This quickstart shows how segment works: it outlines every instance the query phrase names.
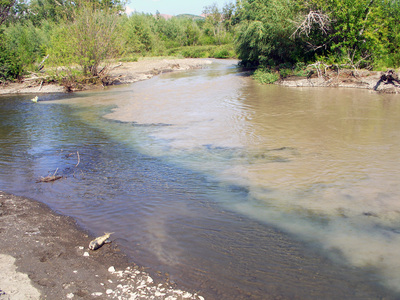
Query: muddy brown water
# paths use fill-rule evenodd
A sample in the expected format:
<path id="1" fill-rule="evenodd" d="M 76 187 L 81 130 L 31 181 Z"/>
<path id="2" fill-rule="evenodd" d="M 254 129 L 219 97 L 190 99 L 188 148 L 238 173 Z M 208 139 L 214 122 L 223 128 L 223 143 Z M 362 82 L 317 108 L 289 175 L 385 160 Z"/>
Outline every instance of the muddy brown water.
<path id="1" fill-rule="evenodd" d="M 154 274 L 163 273 L 184 289 L 198 292 L 208 299 L 395 299 L 400 297 L 400 186 L 399 155 L 400 137 L 400 98 L 396 95 L 382 95 L 357 89 L 288 88 L 273 85 L 261 86 L 236 67 L 234 61 L 216 61 L 207 69 L 170 73 L 128 86 L 113 87 L 108 90 L 73 94 L 41 95 L 39 103 L 32 103 L 29 96 L 0 96 L 0 189 L 41 200 L 57 211 L 74 217 L 85 228 L 96 234 L 115 232 L 114 239 L 135 262 L 146 267 Z M 53 174 L 57 168 L 57 174 L 67 177 L 52 183 L 36 183 L 38 178 Z"/>

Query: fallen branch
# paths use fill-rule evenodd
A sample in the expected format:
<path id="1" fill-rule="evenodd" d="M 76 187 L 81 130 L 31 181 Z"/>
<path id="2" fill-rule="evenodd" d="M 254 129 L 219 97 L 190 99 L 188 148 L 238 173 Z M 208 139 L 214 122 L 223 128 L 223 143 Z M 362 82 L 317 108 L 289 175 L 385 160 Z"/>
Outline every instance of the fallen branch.
<path id="1" fill-rule="evenodd" d="M 78 150 L 77 153 L 78 161 L 75 167 L 77 167 L 79 165 L 80 161 L 80 156 Z"/>
<path id="2" fill-rule="evenodd" d="M 57 168 L 53 175 L 45 176 L 47 177 L 42 177 L 37 181 L 36 181 L 37 183 L 42 182 L 52 182 L 62 178 L 64 177 L 60 175 L 56 175 L 56 174 L 58 170 L 58 168 Z"/>
<path id="3" fill-rule="evenodd" d="M 43 84 L 44 81 L 42 79 L 39 89 L 39 92 L 42 88 Z"/>

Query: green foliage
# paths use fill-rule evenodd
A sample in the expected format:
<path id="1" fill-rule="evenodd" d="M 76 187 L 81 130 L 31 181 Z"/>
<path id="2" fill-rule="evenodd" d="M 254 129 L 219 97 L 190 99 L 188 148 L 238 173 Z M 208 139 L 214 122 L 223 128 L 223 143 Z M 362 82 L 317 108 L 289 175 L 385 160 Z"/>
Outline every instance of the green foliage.
<path id="1" fill-rule="evenodd" d="M 129 17 L 124 19 L 123 23 L 122 28 L 124 28 L 123 32 L 123 36 L 125 43 L 124 47 L 127 53 L 137 53 L 144 54 L 152 50 L 154 43 L 154 34 L 152 33 L 151 22 L 153 21 L 153 17 L 151 15 L 141 14 L 134 14 Z"/>
<path id="2" fill-rule="evenodd" d="M 2 31 L 0 29 L 0 83 L 16 79 L 20 75 L 22 71 L 22 67 L 18 57 L 13 50 L 7 43 L 7 40 Z"/>
<path id="3" fill-rule="evenodd" d="M 281 78 L 285 78 L 293 74 L 293 71 L 290 69 L 287 68 L 283 68 L 279 70 L 279 73 Z"/>
<path id="4" fill-rule="evenodd" d="M 293 0 L 274 0 L 268 1 L 260 0 L 244 1 L 243 6 L 239 12 L 241 20 L 239 27 L 236 41 L 237 51 L 239 57 L 245 65 L 251 65 L 274 66 L 286 62 L 295 62 L 296 52 L 302 51 L 296 41 L 290 38 L 294 30 L 294 23 L 290 21 L 292 20 L 296 12 L 296 6 Z"/>
<path id="5" fill-rule="evenodd" d="M 257 69 L 252 76 L 254 79 L 263 84 L 271 84 L 279 80 L 279 75 L 268 70 L 259 68 L 261 69 Z"/>
<path id="6" fill-rule="evenodd" d="M 226 45 L 220 46 L 212 45 L 207 46 L 188 46 L 175 48 L 169 50 L 167 54 L 173 56 L 189 58 L 236 58 L 235 53 L 232 46 Z"/>
<path id="7" fill-rule="evenodd" d="M 117 32 L 119 18 L 116 19 L 114 11 L 94 9 L 91 7 L 84 7 L 77 11 L 73 22 L 67 23 L 57 28 L 52 35 L 51 44 L 48 50 L 50 56 L 50 60 L 54 65 L 72 68 L 76 65 L 80 66 L 84 75 L 98 76 L 99 68 L 101 63 L 106 63 L 106 60 L 114 58 L 120 54 L 120 47 L 118 31 Z"/>
<path id="8" fill-rule="evenodd" d="M 236 43 L 238 55 L 244 65 L 256 65 L 274 67 L 286 62 L 294 64 L 298 62 L 309 62 L 317 60 L 328 61 L 342 67 L 370 68 L 385 65 L 389 67 L 399 66 L 400 26 L 400 1 L 384 0 L 380 1 L 368 0 L 311 0 L 306 2 L 298 0 L 243 0 L 237 9 L 238 11 L 234 19 L 238 24 Z"/>
<path id="9" fill-rule="evenodd" d="M 0 26 L 4 23 L 9 16 L 11 10 L 14 4 L 14 0 L 0 0 Z"/>
<path id="10" fill-rule="evenodd" d="M 33 70 L 35 63 L 41 60 L 45 55 L 45 49 L 48 44 L 49 40 L 50 30 L 47 23 L 40 27 L 36 27 L 30 22 L 25 23 L 20 23 L 12 24 L 4 30 L 4 34 L 7 39 L 9 47 L 13 49 L 23 67 L 28 70 Z"/>

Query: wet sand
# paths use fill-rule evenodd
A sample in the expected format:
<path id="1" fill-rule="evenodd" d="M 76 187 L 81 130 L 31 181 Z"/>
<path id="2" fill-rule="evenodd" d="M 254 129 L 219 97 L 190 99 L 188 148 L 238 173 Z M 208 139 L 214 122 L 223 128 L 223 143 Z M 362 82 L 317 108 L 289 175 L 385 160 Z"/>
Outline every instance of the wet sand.
<path id="1" fill-rule="evenodd" d="M 0 238 L 1 242 L 0 251 L 0 299 L 106 299 L 204 299 L 200 295 L 180 290 L 169 283 L 166 277 L 153 278 L 141 268 L 129 261 L 125 255 L 120 251 L 116 242 L 109 243 L 95 251 L 88 250 L 88 244 L 94 238 L 78 226 L 72 218 L 66 216 L 58 215 L 45 205 L 30 199 L 9 194 L 0 191 Z"/>

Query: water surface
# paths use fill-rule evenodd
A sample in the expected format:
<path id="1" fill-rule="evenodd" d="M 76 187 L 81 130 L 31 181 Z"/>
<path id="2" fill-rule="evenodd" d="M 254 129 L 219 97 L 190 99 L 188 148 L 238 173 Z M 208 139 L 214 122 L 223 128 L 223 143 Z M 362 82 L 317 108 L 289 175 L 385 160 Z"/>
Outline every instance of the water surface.
<path id="1" fill-rule="evenodd" d="M 0 97 L 0 189 L 42 200 L 58 211 L 75 217 L 82 226 L 97 234 L 107 231 L 115 232 L 116 240 L 134 261 L 155 271 L 167 272 L 172 280 L 211 299 L 274 299 L 278 297 L 289 299 L 396 298 L 400 292 L 399 227 L 399 183 L 400 103 L 397 95 L 380 95 L 366 91 L 349 89 L 289 88 L 259 85 L 238 70 L 231 61 L 215 63 L 208 69 L 165 74 L 150 80 L 108 90 L 75 94 L 43 96 L 38 104 L 31 103 L 28 96 Z M 56 171 L 68 177 L 52 184 L 34 183 L 38 177 L 52 174 Z"/>

